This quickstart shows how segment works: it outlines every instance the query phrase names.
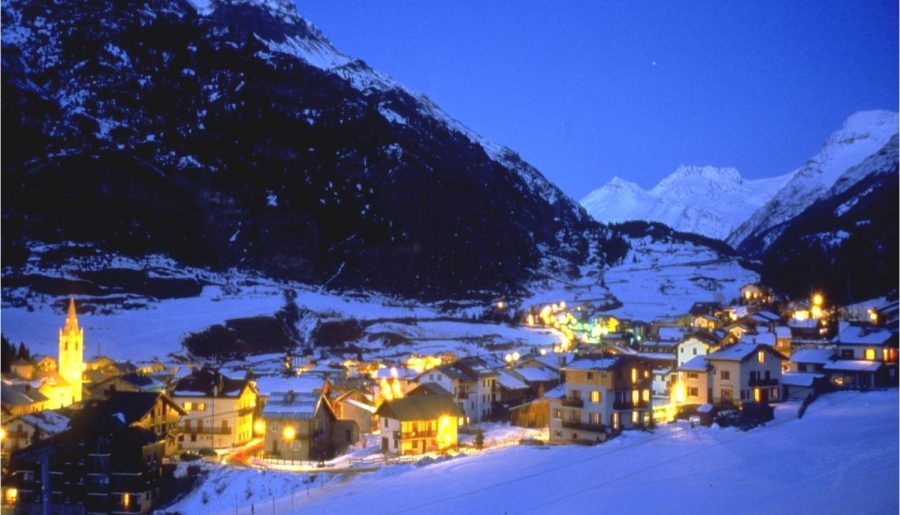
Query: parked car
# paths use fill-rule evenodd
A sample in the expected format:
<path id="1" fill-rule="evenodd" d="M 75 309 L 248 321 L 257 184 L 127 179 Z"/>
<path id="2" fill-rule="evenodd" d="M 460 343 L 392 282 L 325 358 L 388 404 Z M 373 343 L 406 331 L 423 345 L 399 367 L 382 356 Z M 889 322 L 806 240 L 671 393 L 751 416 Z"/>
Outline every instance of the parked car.
<path id="1" fill-rule="evenodd" d="M 179 456 L 180 461 L 188 462 L 200 460 L 201 456 L 194 452 L 187 451 L 183 451 Z"/>
<path id="2" fill-rule="evenodd" d="M 198 454 L 203 461 L 210 463 L 221 463 L 221 457 L 213 449 L 209 448 L 203 448 L 198 450 Z"/>

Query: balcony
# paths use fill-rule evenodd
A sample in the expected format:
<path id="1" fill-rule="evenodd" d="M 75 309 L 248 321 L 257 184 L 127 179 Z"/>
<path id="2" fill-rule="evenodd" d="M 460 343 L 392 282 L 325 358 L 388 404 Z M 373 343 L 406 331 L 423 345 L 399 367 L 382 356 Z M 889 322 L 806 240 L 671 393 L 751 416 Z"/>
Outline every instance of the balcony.
<path id="1" fill-rule="evenodd" d="M 230 435 L 233 430 L 229 427 L 230 428 L 214 427 L 181 427 L 183 434 L 192 434 L 215 435 Z"/>
<path id="2" fill-rule="evenodd" d="M 561 401 L 562 405 L 568 407 L 575 407 L 580 408 L 584 406 L 584 402 L 583 399 L 577 398 L 562 398 Z"/>
<path id="3" fill-rule="evenodd" d="M 634 404 L 631 400 L 623 401 L 617 401 L 619 400 L 613 402 L 613 410 L 621 410 L 644 409 L 650 407 L 650 402 L 641 400 Z"/>
<path id="4" fill-rule="evenodd" d="M 431 438 L 437 436 L 437 430 L 429 430 L 425 431 L 419 431 L 401 432 L 401 439 L 418 438 Z"/>
<path id="5" fill-rule="evenodd" d="M 779 386 L 779 380 L 775 378 L 771 378 L 767 379 L 763 378 L 753 378 L 751 377 L 748 382 L 749 386 Z"/>
<path id="6" fill-rule="evenodd" d="M 562 420 L 561 423 L 562 427 L 566 428 L 592 432 L 605 433 L 606 429 L 604 425 L 600 424 L 595 424 L 583 423 L 579 421 Z"/>

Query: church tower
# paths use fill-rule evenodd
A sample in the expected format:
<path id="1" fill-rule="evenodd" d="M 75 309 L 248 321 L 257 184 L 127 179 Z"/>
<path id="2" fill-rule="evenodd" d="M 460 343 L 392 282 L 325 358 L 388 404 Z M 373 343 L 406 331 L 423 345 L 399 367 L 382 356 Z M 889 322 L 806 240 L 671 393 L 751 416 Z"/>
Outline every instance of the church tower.
<path id="1" fill-rule="evenodd" d="M 82 374 L 84 369 L 83 358 L 83 339 L 84 331 L 78 324 L 74 299 L 70 299 L 65 326 L 59 333 L 59 349 L 58 372 L 70 384 L 72 402 L 78 402 L 82 400 Z"/>

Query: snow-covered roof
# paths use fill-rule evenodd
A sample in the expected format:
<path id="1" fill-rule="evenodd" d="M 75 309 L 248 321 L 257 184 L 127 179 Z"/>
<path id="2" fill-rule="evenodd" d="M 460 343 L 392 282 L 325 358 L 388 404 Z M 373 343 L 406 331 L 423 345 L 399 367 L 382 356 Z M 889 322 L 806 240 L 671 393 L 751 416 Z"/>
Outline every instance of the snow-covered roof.
<path id="1" fill-rule="evenodd" d="M 881 368 L 882 363 L 877 361 L 857 360 L 838 360 L 824 365 L 824 370 L 844 371 L 867 372 L 875 372 Z"/>
<path id="2" fill-rule="evenodd" d="M 684 328 L 680 327 L 660 327 L 658 331 L 658 336 L 659 340 L 666 341 L 676 341 L 681 339 L 684 335 Z"/>
<path id="3" fill-rule="evenodd" d="M 497 382 L 503 387 L 511 390 L 522 389 L 526 389 L 529 385 L 517 376 L 517 373 L 502 369 L 497 369 Z"/>
<path id="4" fill-rule="evenodd" d="M 530 383 L 535 382 L 542 382 L 560 379 L 558 373 L 550 369 L 537 367 L 523 367 L 515 369 L 516 372 L 524 378 L 526 382 Z"/>
<path id="5" fill-rule="evenodd" d="M 722 348 L 708 355 L 706 359 L 714 360 L 742 361 L 758 349 L 768 349 L 772 352 L 780 356 L 771 346 L 755 343 L 742 342 Z"/>
<path id="6" fill-rule="evenodd" d="M 791 338 L 791 332 L 789 327 L 785 326 L 778 326 L 774 327 L 776 338 L 785 339 Z"/>
<path id="7" fill-rule="evenodd" d="M 776 342 L 776 337 L 775 333 L 765 332 L 764 333 L 754 334 L 746 334 L 742 335 L 741 340 L 742 343 L 761 344 L 772 346 L 774 346 Z"/>
<path id="8" fill-rule="evenodd" d="M 38 428 L 46 435 L 51 435 L 59 433 L 67 429 L 69 424 L 70 419 L 67 417 L 53 411 L 48 410 L 25 415 L 21 417 L 22 420 Z"/>
<path id="9" fill-rule="evenodd" d="M 379 368 L 374 375 L 375 379 L 389 379 L 393 378 L 395 374 L 398 379 L 405 380 L 413 380 L 418 375 L 416 371 L 405 367 L 388 367 L 386 368 Z"/>
<path id="10" fill-rule="evenodd" d="M 556 399 L 564 397 L 566 393 L 566 387 L 565 383 L 562 383 L 550 390 L 545 393 L 544 398 L 551 399 Z"/>
<path id="11" fill-rule="evenodd" d="M 275 392 L 282 392 L 293 391 L 299 393 L 320 393 L 325 386 L 326 380 L 323 376 L 315 374 L 304 373 L 299 376 L 286 377 L 282 376 L 267 376 L 256 378 L 256 384 L 258 393 L 263 396 L 268 396 Z"/>
<path id="12" fill-rule="evenodd" d="M 811 373 L 805 372 L 783 372 L 781 378 L 781 383 L 786 386 L 809 387 L 813 385 L 814 380 L 824 378 L 824 374 Z"/>
<path id="13" fill-rule="evenodd" d="M 654 361 L 675 361 L 676 357 L 673 353 L 661 353 L 645 352 L 641 352 L 637 354 L 639 357 Z"/>
<path id="14" fill-rule="evenodd" d="M 689 371 L 706 372 L 708 369 L 708 364 L 705 355 L 698 355 L 689 360 L 680 366 L 679 370 L 685 371 Z"/>
<path id="15" fill-rule="evenodd" d="M 878 329 L 869 327 L 855 326 L 852 325 L 842 329 L 834 341 L 839 344 L 844 345 L 882 345 L 888 342 L 892 335 L 890 331 L 883 329 Z"/>
<path id="16" fill-rule="evenodd" d="M 780 316 L 768 310 L 764 310 L 755 314 L 766 319 L 772 322 L 778 321 L 782 318 Z"/>
<path id="17" fill-rule="evenodd" d="M 298 394 L 291 392 L 271 392 L 268 401 L 263 409 L 262 416 L 265 419 L 288 418 L 295 419 L 299 418 L 306 419 L 310 418 L 314 415 L 321 397 L 320 395 L 310 394 Z"/>
<path id="18" fill-rule="evenodd" d="M 588 358 L 578 359 L 568 364 L 565 368 L 575 370 L 604 370 L 613 367 L 620 359 L 612 357 L 610 358 Z"/>
<path id="19" fill-rule="evenodd" d="M 802 363 L 825 364 L 832 361 L 833 351 L 828 349 L 803 349 L 795 352 L 791 355 L 790 360 L 795 363 Z"/>
<path id="20" fill-rule="evenodd" d="M 703 404 L 698 407 L 697 410 L 698 413 L 711 413 L 713 409 L 713 405 L 706 403 L 708 404 Z"/>

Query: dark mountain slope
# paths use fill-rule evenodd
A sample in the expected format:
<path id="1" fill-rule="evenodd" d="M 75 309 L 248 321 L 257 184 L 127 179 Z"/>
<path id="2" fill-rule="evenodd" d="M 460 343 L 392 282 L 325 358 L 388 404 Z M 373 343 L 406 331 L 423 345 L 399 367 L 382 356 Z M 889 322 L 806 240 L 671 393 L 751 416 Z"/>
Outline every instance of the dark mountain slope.
<path id="1" fill-rule="evenodd" d="M 183 1 L 150 0 L 141 3 L 13 1 L 3 3 L 3 245 L 6 273 L 14 273 L 30 241 L 90 241 L 107 250 L 134 255 L 162 252 L 190 265 L 214 268 L 238 267 L 335 288 L 364 288 L 423 298 L 456 297 L 520 291 L 525 282 L 542 275 L 564 274 L 593 255 L 602 260 L 619 258 L 604 249 L 621 247 L 620 241 L 512 152 L 480 140 L 429 102 L 338 51 L 286 3 L 215 2 L 203 15 Z"/>

